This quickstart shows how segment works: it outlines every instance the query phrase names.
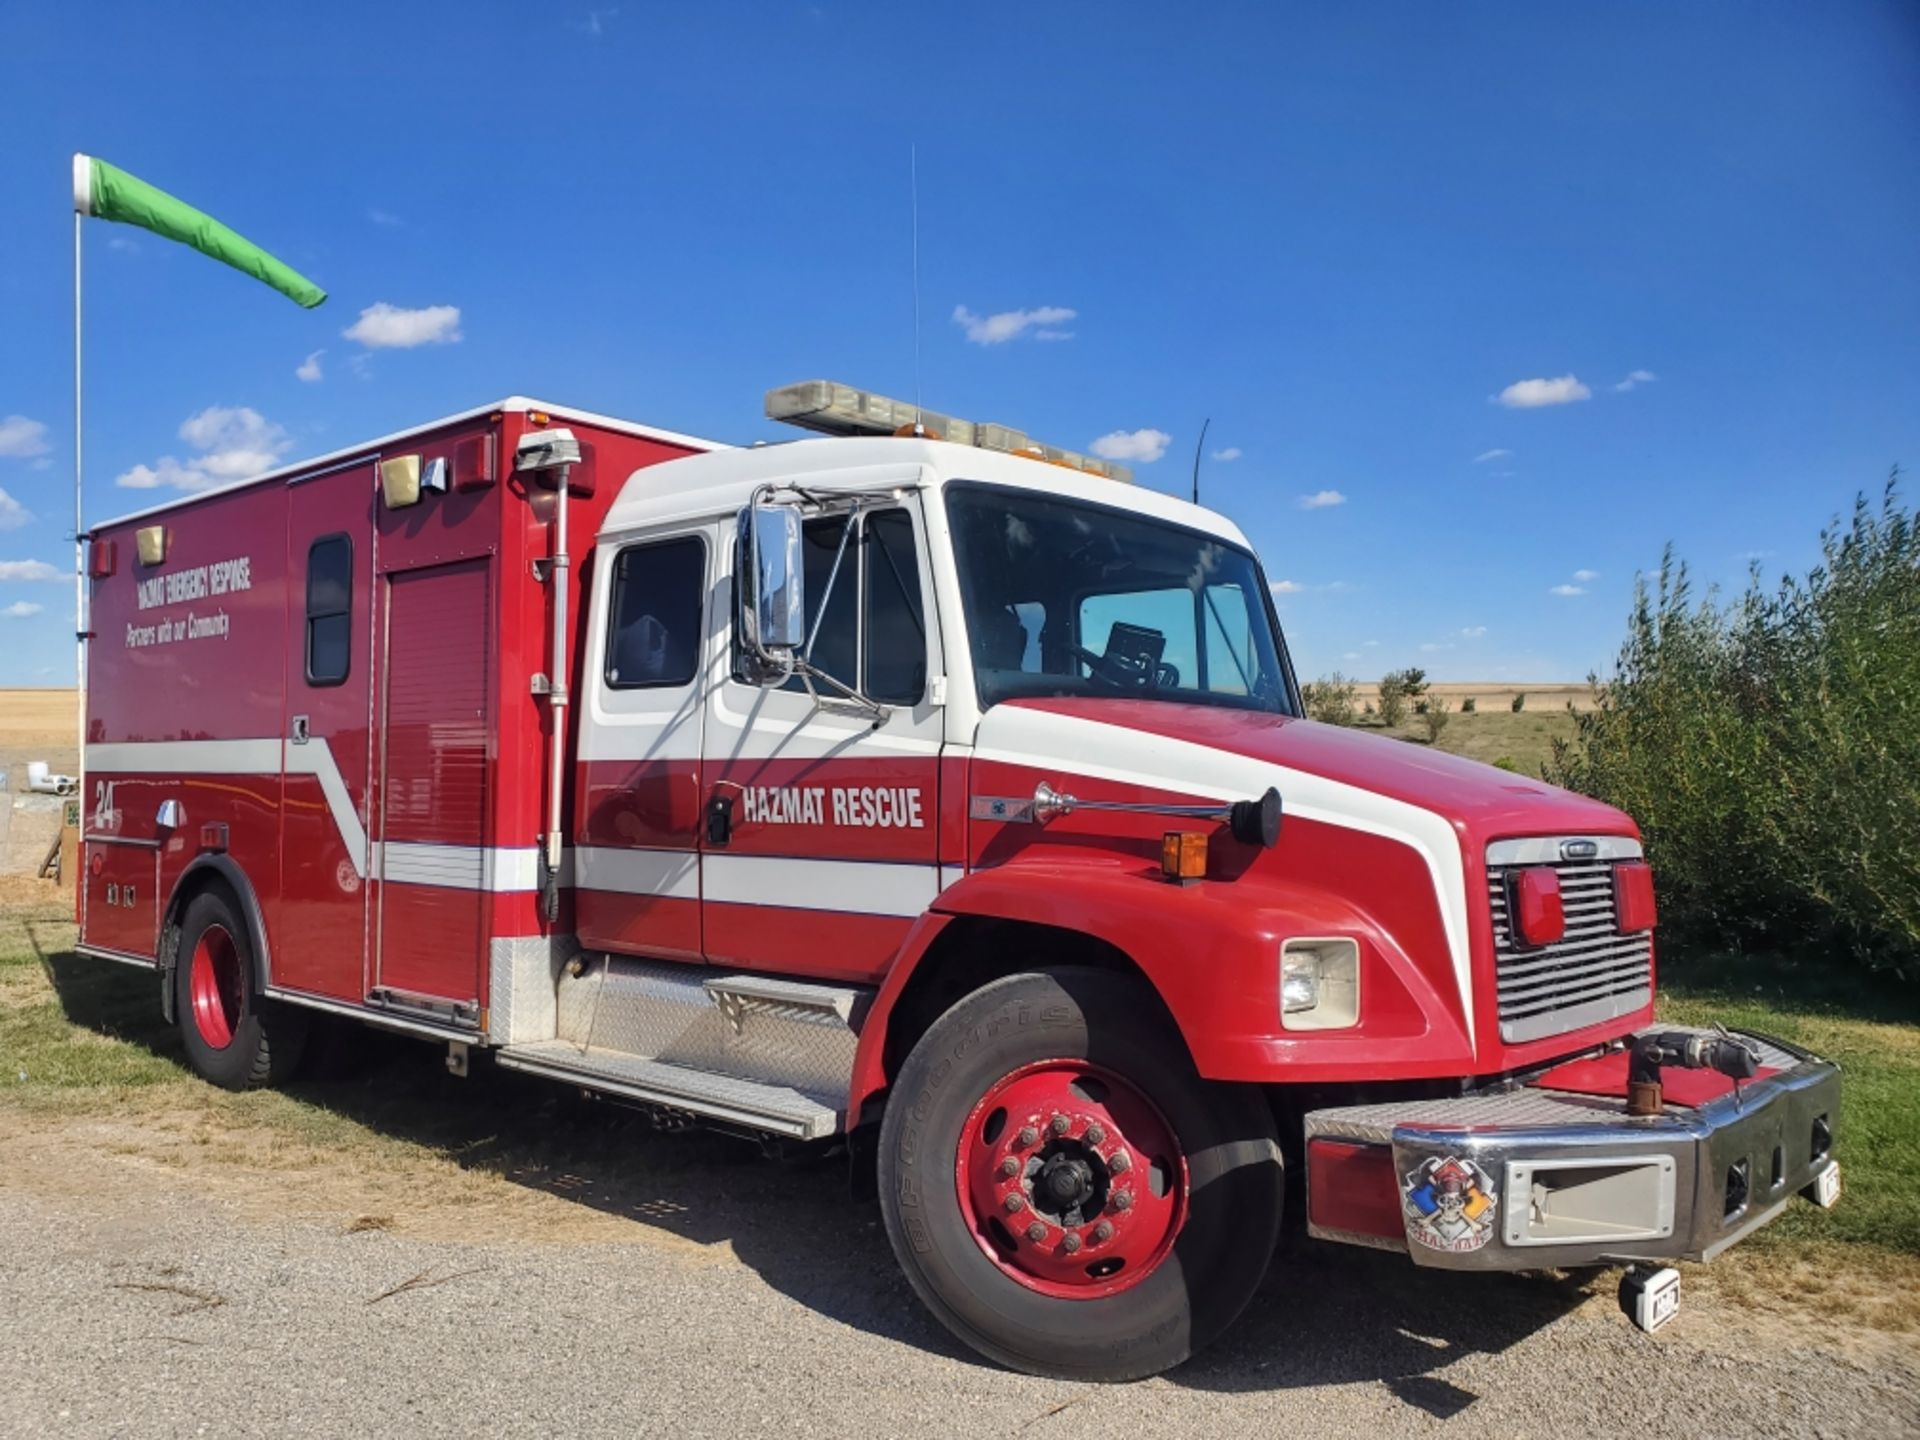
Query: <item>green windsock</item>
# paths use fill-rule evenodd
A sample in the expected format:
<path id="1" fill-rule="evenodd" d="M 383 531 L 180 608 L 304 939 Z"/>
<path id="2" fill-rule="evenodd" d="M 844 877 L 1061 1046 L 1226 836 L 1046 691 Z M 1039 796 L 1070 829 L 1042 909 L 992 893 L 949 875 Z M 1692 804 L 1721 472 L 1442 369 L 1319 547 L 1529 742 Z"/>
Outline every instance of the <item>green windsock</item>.
<path id="1" fill-rule="evenodd" d="M 193 248 L 263 282 L 307 309 L 315 308 L 327 299 L 326 292 L 267 252 L 199 210 L 97 158 L 77 153 L 74 157 L 74 205 L 79 214 L 134 225 Z"/>

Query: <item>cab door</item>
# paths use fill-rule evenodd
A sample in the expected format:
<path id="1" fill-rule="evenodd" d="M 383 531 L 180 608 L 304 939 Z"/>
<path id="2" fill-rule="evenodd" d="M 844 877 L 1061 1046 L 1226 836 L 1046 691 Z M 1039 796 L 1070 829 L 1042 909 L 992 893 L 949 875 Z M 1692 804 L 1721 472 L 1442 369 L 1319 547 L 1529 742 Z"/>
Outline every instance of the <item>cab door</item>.
<path id="1" fill-rule="evenodd" d="M 705 950 L 713 965 L 870 983 L 881 977 L 911 926 L 939 891 L 937 827 L 942 710 L 933 702 L 931 680 L 942 671 L 922 510 L 917 496 L 908 495 L 849 518 L 845 509 L 808 520 L 803 529 L 804 590 L 815 665 L 885 708 L 881 712 L 838 698 L 824 682 L 811 694 L 799 677 L 769 688 L 742 681 L 733 663 L 715 679 L 708 697 L 702 781 L 707 800 L 701 880 Z M 737 574 L 738 550 L 729 534 L 724 563 Z M 828 584 L 844 534 L 848 542 L 837 573 Z"/>

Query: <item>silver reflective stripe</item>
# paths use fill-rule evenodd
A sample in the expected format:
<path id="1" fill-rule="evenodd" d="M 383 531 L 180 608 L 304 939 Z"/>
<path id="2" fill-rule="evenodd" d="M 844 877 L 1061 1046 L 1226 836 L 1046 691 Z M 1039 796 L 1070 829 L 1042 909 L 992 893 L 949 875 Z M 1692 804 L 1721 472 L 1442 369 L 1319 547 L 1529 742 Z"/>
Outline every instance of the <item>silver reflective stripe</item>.
<path id="1" fill-rule="evenodd" d="M 530 892 L 538 888 L 539 872 L 538 850 L 534 847 L 470 847 L 423 843 L 389 841 L 376 844 L 380 877 L 387 882 L 495 892 Z"/>
<path id="2" fill-rule="evenodd" d="M 918 918 L 932 902 L 941 887 L 940 872 L 933 864 L 812 859 L 798 856 L 753 856 L 707 853 L 703 864 L 705 897 L 710 902 Z"/>

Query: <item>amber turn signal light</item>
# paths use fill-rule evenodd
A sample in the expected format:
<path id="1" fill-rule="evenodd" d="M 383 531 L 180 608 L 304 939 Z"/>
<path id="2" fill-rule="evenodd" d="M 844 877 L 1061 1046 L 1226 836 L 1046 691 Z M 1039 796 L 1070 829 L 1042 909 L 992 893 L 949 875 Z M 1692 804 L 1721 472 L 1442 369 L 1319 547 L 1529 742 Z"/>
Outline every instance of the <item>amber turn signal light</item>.
<path id="1" fill-rule="evenodd" d="M 1190 881 L 1204 878 L 1207 870 L 1207 837 L 1204 833 L 1194 832 L 1170 831 L 1163 834 L 1161 865 L 1163 877 L 1171 881 Z"/>

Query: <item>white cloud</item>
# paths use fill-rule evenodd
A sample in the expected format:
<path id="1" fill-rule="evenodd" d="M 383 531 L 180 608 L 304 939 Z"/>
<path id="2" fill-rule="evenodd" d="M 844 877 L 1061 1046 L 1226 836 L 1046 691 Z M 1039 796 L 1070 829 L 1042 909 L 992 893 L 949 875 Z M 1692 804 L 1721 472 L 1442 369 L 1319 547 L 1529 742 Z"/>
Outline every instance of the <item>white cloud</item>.
<path id="1" fill-rule="evenodd" d="M 1611 387 L 1617 392 L 1628 392 L 1640 385 L 1654 383 L 1657 378 L 1654 373 L 1643 369 L 1632 370 L 1623 380 Z"/>
<path id="2" fill-rule="evenodd" d="M 1573 580 L 1582 583 L 1590 582 L 1600 578 L 1600 572 L 1590 569 L 1578 569 L 1573 574 Z"/>
<path id="3" fill-rule="evenodd" d="M 108 248 L 113 251 L 129 254 L 139 253 L 139 246 L 130 236 L 115 234 L 109 237 L 107 241 Z"/>
<path id="4" fill-rule="evenodd" d="M 1551 587 L 1549 593 L 1556 596 L 1565 597 L 1579 596 L 1587 593 L 1583 587 L 1575 584 L 1564 583 Z"/>
<path id="5" fill-rule="evenodd" d="M 1049 306 L 1000 312 L 985 316 L 977 315 L 964 305 L 957 305 L 952 315 L 953 321 L 964 329 L 967 339 L 983 346 L 1004 343 L 1031 329 L 1036 331 L 1036 338 L 1055 340 L 1071 338 L 1071 332 L 1062 331 L 1058 327 L 1077 318 L 1077 312 L 1069 307 Z"/>
<path id="6" fill-rule="evenodd" d="M 390 212 L 377 208 L 371 208 L 367 213 L 368 220 L 374 225 L 385 228 L 402 228 L 405 223 L 402 218 Z"/>
<path id="7" fill-rule="evenodd" d="M 1299 496 L 1296 503 L 1300 508 L 1308 510 L 1335 507 L 1345 504 L 1347 498 L 1343 493 L 1333 489 L 1324 489 L 1315 493 Z"/>
<path id="8" fill-rule="evenodd" d="M 1289 579 L 1281 579 L 1270 582 L 1269 589 L 1275 596 L 1301 593 L 1307 588 L 1299 582 Z"/>
<path id="9" fill-rule="evenodd" d="M 168 454 L 150 466 L 139 463 L 116 478 L 117 486 L 136 489 L 173 488 L 192 492 L 251 478 L 272 469 L 293 443 L 285 430 L 250 408 L 212 406 L 188 418 L 179 428 L 178 436 L 200 453 L 181 460 Z"/>
<path id="10" fill-rule="evenodd" d="M 617 16 L 620 12 L 616 6 L 602 9 L 590 9 L 583 20 L 567 22 L 569 28 L 593 37 L 599 37 L 605 33 L 605 21 Z"/>
<path id="11" fill-rule="evenodd" d="M 1559 405 L 1587 400 L 1591 395 L 1590 389 L 1573 375 L 1569 374 L 1555 379 L 1536 378 L 1518 381 L 1505 388 L 1495 399 L 1500 404 L 1509 408 L 1535 408 Z"/>
<path id="12" fill-rule="evenodd" d="M 1212 452 L 1212 458 L 1217 461 L 1225 463 L 1235 461 L 1242 457 L 1243 451 L 1238 447 L 1231 446 Z"/>
<path id="13" fill-rule="evenodd" d="M 1421 644 L 1418 648 L 1423 653 L 1435 653 L 1453 650 L 1455 646 L 1450 642 L 1443 643 L 1439 642 L 1428 642 Z"/>
<path id="14" fill-rule="evenodd" d="M 71 574 L 39 559 L 18 561 L 0 561 L 0 582 L 37 582 L 42 581 L 57 582 L 71 579 Z"/>
<path id="15" fill-rule="evenodd" d="M 1488 627 L 1483 624 L 1461 628 L 1459 634 L 1461 638 L 1470 639 L 1484 638 L 1487 633 Z"/>
<path id="16" fill-rule="evenodd" d="M 18 601 L 0 609 L 0 617 L 14 619 L 27 618 L 41 613 L 44 607 L 37 602 Z"/>
<path id="17" fill-rule="evenodd" d="M 3 488 L 0 488 L 0 530 L 9 530 L 19 528 L 31 522 L 33 516 Z"/>
<path id="18" fill-rule="evenodd" d="M 459 325 L 461 312 L 457 306 L 441 305 L 410 309 L 379 301 L 361 311 L 359 319 L 342 334 L 369 348 L 410 348 L 427 344 L 455 343 L 463 338 Z"/>
<path id="19" fill-rule="evenodd" d="M 310 353 L 296 369 L 295 374 L 300 380 L 310 383 L 320 382 L 323 378 L 323 369 L 320 361 L 325 352 L 323 348 Z"/>
<path id="20" fill-rule="evenodd" d="M 1511 458 L 1514 452 L 1504 448 L 1494 448 L 1485 451 L 1474 457 L 1473 463 L 1479 464 L 1501 459 Z"/>
<path id="21" fill-rule="evenodd" d="M 46 454 L 50 448 L 47 438 L 48 428 L 44 423 L 16 414 L 0 418 L 0 456 L 12 458 L 25 458 Z"/>
<path id="22" fill-rule="evenodd" d="M 1143 428 L 1132 432 L 1116 430 L 1098 438 L 1091 442 L 1090 448 L 1095 455 L 1108 460 L 1147 463 L 1156 461 L 1163 456 L 1172 438 L 1168 433 L 1153 428 Z"/>
<path id="23" fill-rule="evenodd" d="M 1363 658 L 1359 651 L 1349 651 L 1343 653 L 1342 659 L 1347 660 L 1358 660 Z"/>
<path id="24" fill-rule="evenodd" d="M 1363 642 L 1363 648 L 1377 648 L 1382 643 L 1375 639 L 1370 639 Z"/>

